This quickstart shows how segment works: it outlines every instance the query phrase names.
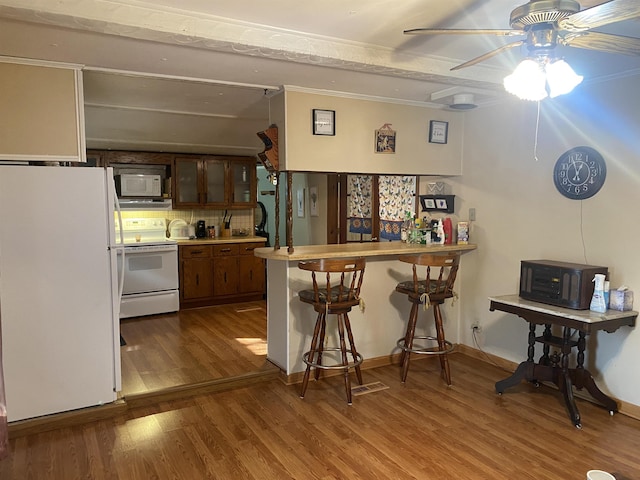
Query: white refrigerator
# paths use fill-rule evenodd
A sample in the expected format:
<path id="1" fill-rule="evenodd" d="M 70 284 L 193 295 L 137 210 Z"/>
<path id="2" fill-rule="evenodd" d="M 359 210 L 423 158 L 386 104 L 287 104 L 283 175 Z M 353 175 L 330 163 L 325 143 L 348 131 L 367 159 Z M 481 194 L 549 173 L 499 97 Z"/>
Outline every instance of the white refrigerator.
<path id="1" fill-rule="evenodd" d="M 99 168 L 10 165 L 0 165 L 0 319 L 2 330 L 2 350 L 8 422 L 114 402 L 121 387 L 119 315 L 118 248 L 114 236 L 114 206 L 116 202 L 112 170 Z"/>

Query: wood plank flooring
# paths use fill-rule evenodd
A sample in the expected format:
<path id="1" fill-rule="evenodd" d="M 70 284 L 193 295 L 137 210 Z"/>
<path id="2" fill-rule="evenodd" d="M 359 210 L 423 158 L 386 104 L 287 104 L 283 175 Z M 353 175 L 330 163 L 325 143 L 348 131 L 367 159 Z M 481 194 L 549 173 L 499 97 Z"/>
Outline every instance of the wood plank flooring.
<path id="1" fill-rule="evenodd" d="M 135 318 L 121 321 L 121 335 L 127 344 L 121 348 L 122 368 L 122 396 L 140 394 L 173 387 L 232 377 L 261 370 L 266 363 L 266 305 L 264 301 L 243 303 L 185 310 L 170 314 Z"/>
<path id="2" fill-rule="evenodd" d="M 133 409 L 117 418 L 11 439 L 10 457 L 0 463 L 0 480 L 93 479 L 263 479 L 400 479 L 583 480 L 589 468 L 612 472 L 618 480 L 640 479 L 640 421 L 618 414 L 611 416 L 605 409 L 578 398 L 583 427 L 580 431 L 570 423 L 557 390 L 522 383 L 499 396 L 494 393 L 494 382 L 505 377 L 506 371 L 456 352 L 450 356 L 453 387 L 448 389 L 440 377 L 437 359 L 413 361 L 406 385 L 399 383 L 399 366 L 392 365 L 363 371 L 364 383 L 381 382 L 390 388 L 356 397 L 352 406 L 346 405 L 341 377 L 331 377 L 310 383 L 305 399 L 298 398 L 299 385 L 286 386 L 278 380 L 229 391 L 214 393 Z"/>

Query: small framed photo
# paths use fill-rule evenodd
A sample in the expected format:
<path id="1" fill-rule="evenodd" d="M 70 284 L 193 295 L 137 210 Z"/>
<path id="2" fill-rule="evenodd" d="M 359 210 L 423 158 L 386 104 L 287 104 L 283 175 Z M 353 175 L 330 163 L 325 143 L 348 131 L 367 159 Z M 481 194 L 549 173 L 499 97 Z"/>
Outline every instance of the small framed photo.
<path id="1" fill-rule="evenodd" d="M 431 143 L 446 144 L 448 136 L 448 122 L 444 121 L 430 120 L 429 137 L 429 142 Z"/>
<path id="2" fill-rule="evenodd" d="M 309 197 L 310 201 L 309 205 L 310 209 L 310 216 L 316 217 L 319 216 L 318 205 L 318 186 L 310 186 L 309 189 Z"/>
<path id="3" fill-rule="evenodd" d="M 387 153 L 391 154 L 395 153 L 396 143 L 396 131 L 392 130 L 380 129 L 375 131 L 375 153 Z"/>
<path id="4" fill-rule="evenodd" d="M 297 203 L 297 217 L 302 218 L 304 218 L 305 214 L 305 194 L 304 189 L 298 189 L 297 192 L 296 205 Z"/>
<path id="5" fill-rule="evenodd" d="M 454 213 L 454 195 L 420 195 L 419 197 L 422 211 L 431 212 L 450 213 Z"/>
<path id="6" fill-rule="evenodd" d="M 335 111 L 330 110 L 312 109 L 312 123 L 313 135 L 318 135 L 335 136 Z"/>

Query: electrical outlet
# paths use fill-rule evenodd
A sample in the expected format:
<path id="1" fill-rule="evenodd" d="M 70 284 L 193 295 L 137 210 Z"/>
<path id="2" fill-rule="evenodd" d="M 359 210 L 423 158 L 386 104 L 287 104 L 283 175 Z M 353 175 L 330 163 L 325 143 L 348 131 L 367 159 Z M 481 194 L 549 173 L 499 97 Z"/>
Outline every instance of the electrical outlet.
<path id="1" fill-rule="evenodd" d="M 475 221 L 476 219 L 476 209 L 474 208 L 469 208 L 469 221 Z"/>
<path id="2" fill-rule="evenodd" d="M 478 321 L 475 322 L 471 324 L 471 328 L 474 332 L 481 333 L 482 331 L 482 327 Z"/>

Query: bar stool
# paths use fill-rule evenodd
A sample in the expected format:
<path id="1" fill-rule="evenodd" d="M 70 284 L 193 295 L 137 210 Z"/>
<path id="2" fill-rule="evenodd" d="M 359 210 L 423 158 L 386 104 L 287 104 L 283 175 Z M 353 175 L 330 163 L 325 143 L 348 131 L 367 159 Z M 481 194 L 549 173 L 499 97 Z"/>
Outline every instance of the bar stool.
<path id="1" fill-rule="evenodd" d="M 441 369 L 441 374 L 449 386 L 451 386 L 451 376 L 447 354 L 453 350 L 453 344 L 445 339 L 440 304 L 444 303 L 445 299 L 454 297 L 453 287 L 457 273 L 460 253 L 450 253 L 448 254 L 425 254 L 407 255 L 399 257 L 400 261 L 412 264 L 413 279 L 399 283 L 396 287 L 396 291 L 407 295 L 412 305 L 405 336 L 397 341 L 397 346 L 402 350 L 401 359 L 402 370 L 401 375 L 401 382 L 405 383 L 409 367 L 411 353 L 426 355 L 437 355 L 440 361 Z M 430 336 L 416 336 L 415 332 L 419 309 L 421 305 L 426 309 L 433 305 L 436 333 L 436 337 Z M 418 277 L 418 266 L 426 267 L 426 273 L 424 277 Z M 428 345 L 414 345 L 414 340 L 423 340 Z"/>
<path id="2" fill-rule="evenodd" d="M 311 271 L 313 288 L 300 291 L 299 296 L 301 301 L 312 305 L 317 313 L 317 317 L 309 351 L 303 353 L 303 361 L 307 365 L 302 384 L 300 398 L 304 398 L 308 383 L 311 367 L 315 369 L 314 376 L 318 381 L 320 370 L 343 370 L 348 404 L 352 405 L 351 383 L 349 375 L 349 369 L 354 367 L 359 384 L 363 384 L 360 366 L 363 360 L 362 356 L 357 352 L 353 337 L 348 314 L 352 307 L 358 305 L 363 309 L 363 304 L 360 298 L 360 293 L 365 267 L 365 257 L 348 259 L 325 259 L 299 262 L 298 267 L 303 270 Z M 331 314 L 337 315 L 337 323 L 340 347 L 324 347 L 326 328 L 326 317 Z M 329 365 L 323 364 L 323 353 L 328 351 L 341 352 L 341 363 Z M 345 340 L 345 330 L 347 334 L 349 345 L 348 349 Z M 348 359 L 347 353 L 351 354 L 352 360 Z M 324 272 L 325 280 L 322 279 L 323 275 L 316 275 Z"/>

